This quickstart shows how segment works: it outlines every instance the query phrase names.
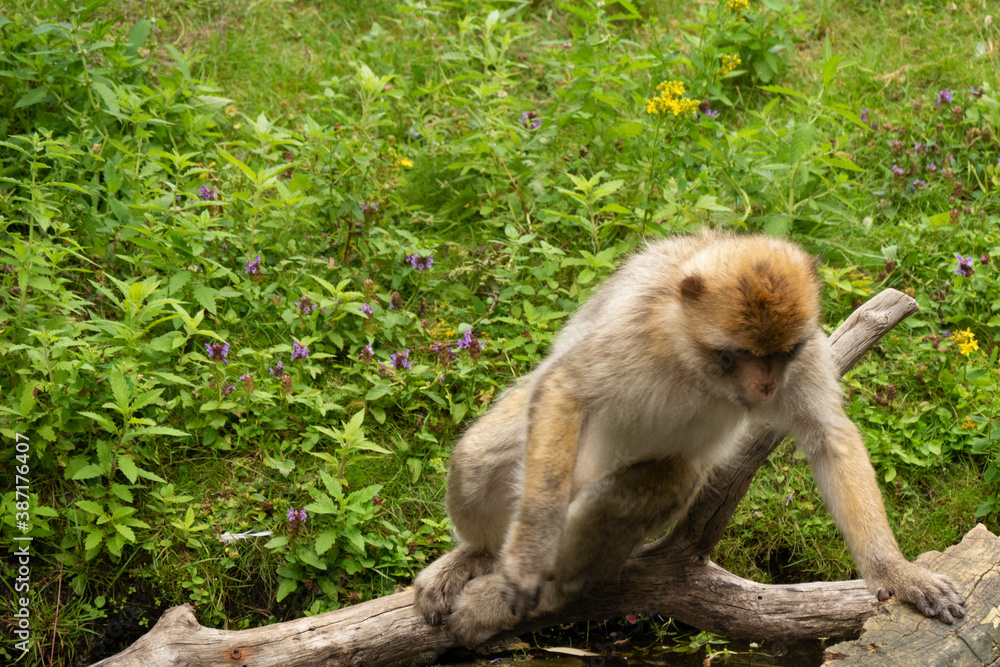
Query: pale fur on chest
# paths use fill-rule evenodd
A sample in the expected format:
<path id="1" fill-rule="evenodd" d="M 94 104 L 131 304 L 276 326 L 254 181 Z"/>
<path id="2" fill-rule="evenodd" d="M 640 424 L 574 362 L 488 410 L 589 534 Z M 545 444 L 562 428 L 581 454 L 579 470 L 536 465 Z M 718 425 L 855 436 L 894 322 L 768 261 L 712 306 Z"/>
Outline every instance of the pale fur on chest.
<path id="1" fill-rule="evenodd" d="M 653 405 L 651 399 L 656 393 L 651 391 L 645 396 L 634 396 L 629 410 L 621 410 L 611 406 L 590 415 L 580 439 L 573 475 L 576 490 L 604 476 L 638 463 L 674 456 L 710 462 L 720 460 L 729 454 L 750 414 L 745 408 L 689 392 L 685 397 L 684 386 L 676 386 L 666 402 L 661 394 Z"/>

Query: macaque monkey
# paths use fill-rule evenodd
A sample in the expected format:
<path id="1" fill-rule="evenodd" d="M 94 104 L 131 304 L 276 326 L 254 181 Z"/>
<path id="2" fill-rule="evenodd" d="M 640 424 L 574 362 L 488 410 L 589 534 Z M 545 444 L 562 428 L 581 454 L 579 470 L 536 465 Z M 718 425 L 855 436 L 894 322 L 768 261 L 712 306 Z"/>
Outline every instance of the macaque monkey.
<path id="1" fill-rule="evenodd" d="M 819 288 L 814 259 L 793 243 L 764 236 L 709 232 L 655 242 L 629 259 L 570 319 L 546 359 L 472 426 L 452 451 L 447 502 L 458 546 L 427 567 L 416 579 L 416 609 L 431 624 L 443 624 L 457 642 L 473 647 L 532 613 L 552 611 L 567 603 L 590 582 L 616 578 L 624 562 L 649 535 L 684 517 L 709 466 L 729 455 L 748 422 L 767 422 L 791 433 L 808 458 L 824 500 L 846 540 L 869 589 L 882 600 L 892 595 L 947 623 L 964 616 L 964 599 L 949 579 L 905 560 L 890 529 L 874 471 L 857 428 L 846 416 L 827 339 L 820 328 Z"/>

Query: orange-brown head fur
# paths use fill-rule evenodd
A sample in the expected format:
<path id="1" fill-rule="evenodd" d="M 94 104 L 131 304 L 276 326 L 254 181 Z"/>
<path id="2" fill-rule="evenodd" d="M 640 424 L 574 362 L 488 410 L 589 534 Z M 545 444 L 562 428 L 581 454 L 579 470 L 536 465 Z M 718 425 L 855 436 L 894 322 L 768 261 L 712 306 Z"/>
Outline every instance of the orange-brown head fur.
<path id="1" fill-rule="evenodd" d="M 819 319 L 818 287 L 814 260 L 795 245 L 761 237 L 731 237 L 724 247 L 723 253 L 707 259 L 707 265 L 683 278 L 680 288 L 682 300 L 686 308 L 693 309 L 701 328 L 726 341 L 725 347 L 746 350 L 759 357 L 788 352 L 814 331 Z M 708 345 L 718 345 L 710 340 L 704 340 Z"/>
<path id="2" fill-rule="evenodd" d="M 802 344 L 817 331 L 819 316 L 819 293 L 814 260 L 796 245 L 762 236 L 722 236 L 685 264 L 677 295 L 687 317 L 692 342 L 698 351 L 701 367 L 713 380 L 714 386 L 732 400 L 748 406 L 770 399 L 782 384 L 786 367 L 795 357 Z"/>

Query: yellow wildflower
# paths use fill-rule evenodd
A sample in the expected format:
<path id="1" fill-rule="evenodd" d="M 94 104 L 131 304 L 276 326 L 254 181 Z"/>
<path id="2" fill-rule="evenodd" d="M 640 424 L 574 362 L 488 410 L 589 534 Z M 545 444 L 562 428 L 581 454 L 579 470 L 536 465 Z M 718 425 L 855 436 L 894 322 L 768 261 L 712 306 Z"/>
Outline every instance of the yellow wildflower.
<path id="1" fill-rule="evenodd" d="M 749 5 L 749 0 L 727 0 L 726 5 L 731 10 L 735 13 L 740 14 L 748 9 Z"/>
<path id="2" fill-rule="evenodd" d="M 239 112 L 237 107 L 235 105 L 231 104 L 226 106 L 224 112 L 227 119 L 231 119 L 237 116 Z"/>
<path id="3" fill-rule="evenodd" d="M 412 168 L 413 164 L 411 160 L 406 157 L 397 160 L 397 164 L 408 168 Z"/>
<path id="4" fill-rule="evenodd" d="M 976 427 L 977 423 L 973 420 L 971 416 L 967 416 L 964 421 L 962 425 L 964 429 L 971 430 Z"/>
<path id="5" fill-rule="evenodd" d="M 656 115 L 665 115 L 670 112 L 675 116 L 690 115 L 698 109 L 700 102 L 696 100 L 691 100 L 684 97 L 685 88 L 682 82 L 672 80 L 660 83 L 657 88 L 660 94 L 652 99 L 647 99 L 647 112 Z"/>
<path id="6" fill-rule="evenodd" d="M 736 55 L 723 55 L 721 65 L 718 70 L 719 76 L 725 76 L 731 72 L 742 63 L 741 58 Z"/>
<path id="7" fill-rule="evenodd" d="M 971 352 L 979 349 L 978 344 L 971 329 L 965 329 L 967 330 L 955 332 L 952 337 L 954 342 L 959 348 L 961 353 L 965 356 L 970 356 Z"/>

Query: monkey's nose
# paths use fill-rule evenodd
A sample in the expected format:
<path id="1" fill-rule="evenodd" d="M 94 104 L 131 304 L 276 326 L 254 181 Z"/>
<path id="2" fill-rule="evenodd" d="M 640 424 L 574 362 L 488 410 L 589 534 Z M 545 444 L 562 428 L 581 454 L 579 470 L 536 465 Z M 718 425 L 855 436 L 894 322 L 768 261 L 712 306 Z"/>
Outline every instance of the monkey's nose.
<path id="1" fill-rule="evenodd" d="M 759 383 L 756 388 L 758 395 L 758 400 L 763 401 L 771 397 L 774 393 L 777 387 L 776 381 L 772 380 L 764 383 Z"/>

